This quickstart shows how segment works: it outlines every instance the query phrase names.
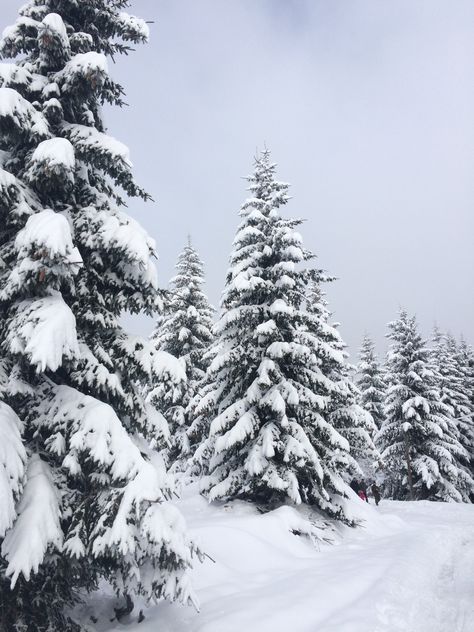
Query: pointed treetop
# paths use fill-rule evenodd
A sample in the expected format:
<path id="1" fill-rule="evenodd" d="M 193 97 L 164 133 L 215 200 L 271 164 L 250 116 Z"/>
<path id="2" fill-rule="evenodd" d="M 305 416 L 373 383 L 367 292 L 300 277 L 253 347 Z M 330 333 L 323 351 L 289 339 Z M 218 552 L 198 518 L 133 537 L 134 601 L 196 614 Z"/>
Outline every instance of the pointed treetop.
<path id="1" fill-rule="evenodd" d="M 277 208 L 281 205 L 286 204 L 290 197 L 286 194 L 289 188 L 289 184 L 276 181 L 275 176 L 277 164 L 271 161 L 271 152 L 266 148 L 254 157 L 254 170 L 252 174 L 247 176 L 246 179 L 249 183 L 248 190 L 252 192 L 253 197 L 247 200 L 242 206 L 240 213 L 242 215 L 249 215 L 256 208 L 267 217 L 273 209 Z"/>

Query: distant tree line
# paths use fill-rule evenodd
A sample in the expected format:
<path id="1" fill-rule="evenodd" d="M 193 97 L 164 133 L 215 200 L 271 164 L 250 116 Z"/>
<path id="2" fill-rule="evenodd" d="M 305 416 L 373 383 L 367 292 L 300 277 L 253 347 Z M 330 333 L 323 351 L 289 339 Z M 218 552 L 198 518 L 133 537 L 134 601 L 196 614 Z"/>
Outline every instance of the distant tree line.
<path id="1" fill-rule="evenodd" d="M 474 399 L 474 354 L 466 342 L 435 330 L 430 348 L 419 334 L 416 319 L 402 309 L 396 321 L 389 324 L 389 350 L 385 361 L 380 364 L 369 336 L 364 337 L 358 367 L 349 365 L 345 345 L 332 321 L 322 287 L 332 279 L 311 265 L 315 257 L 305 248 L 297 229 L 302 222 L 281 217 L 280 210 L 288 201 L 288 185 L 277 181 L 268 150 L 255 158 L 255 170 L 248 179 L 250 196 L 242 205 L 217 323 L 211 327 L 211 308 L 200 288 L 204 282 L 203 269 L 195 250 L 188 244 L 180 257 L 164 313 L 152 338 L 156 348 L 181 359 L 189 379 L 177 400 L 158 402 L 175 429 L 169 451 L 169 466 L 201 480 L 202 491 L 212 500 L 241 498 L 270 507 L 282 502 L 309 503 L 342 520 L 348 520 L 343 507 L 348 484 L 355 479 L 369 479 L 381 485 L 385 497 L 401 500 L 416 499 L 469 502 L 473 499 Z M 156 376 L 151 393 L 168 392 L 169 374 Z"/>

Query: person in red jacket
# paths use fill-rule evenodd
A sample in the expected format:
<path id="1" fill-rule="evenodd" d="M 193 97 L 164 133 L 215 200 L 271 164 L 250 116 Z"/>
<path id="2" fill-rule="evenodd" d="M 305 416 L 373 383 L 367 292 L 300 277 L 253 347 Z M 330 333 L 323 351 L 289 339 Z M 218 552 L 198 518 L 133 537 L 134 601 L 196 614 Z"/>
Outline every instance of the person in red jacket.
<path id="1" fill-rule="evenodd" d="M 368 499 L 366 494 L 364 490 L 362 489 L 361 488 L 358 492 L 358 495 L 363 501 L 368 502 Z"/>

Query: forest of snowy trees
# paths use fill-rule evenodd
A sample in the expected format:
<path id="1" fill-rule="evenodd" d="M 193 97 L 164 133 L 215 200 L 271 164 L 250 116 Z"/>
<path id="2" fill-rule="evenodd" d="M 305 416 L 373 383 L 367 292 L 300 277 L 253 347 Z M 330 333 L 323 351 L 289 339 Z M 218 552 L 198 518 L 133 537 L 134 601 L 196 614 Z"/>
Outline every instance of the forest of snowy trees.
<path id="1" fill-rule="evenodd" d="M 380 360 L 369 336 L 363 339 L 358 366 L 352 365 L 323 288 L 334 280 L 315 265 L 315 256 L 304 246 L 300 220 L 287 213 L 289 185 L 277 179 L 276 166 L 268 149 L 256 155 L 239 217 L 220 307 L 212 307 L 204 291 L 204 265 L 190 237 L 181 254 L 168 289 L 159 288 L 154 264 L 155 244 L 138 223 L 121 210 L 127 197 L 150 197 L 134 179 L 127 147 L 107 133 L 100 105 L 122 105 L 124 90 L 109 74 L 109 60 L 148 39 L 146 22 L 124 12 L 126 1 L 28 0 L 15 24 L 2 34 L 0 74 L 0 615 L 4 630 L 20 632 L 80 630 L 72 614 L 74 606 L 105 581 L 123 598 L 125 613 L 136 596 L 198 604 L 187 573 L 205 554 L 189 535 L 173 497 L 185 486 L 196 479 L 209 502 L 244 500 L 266 511 L 285 504 L 305 504 L 349 525 L 354 524 L 348 509 L 352 480 L 376 481 L 387 499 L 462 502 L 474 501 L 474 352 L 468 343 L 436 329 L 429 343 L 421 337 L 415 317 L 402 310 L 389 326 L 387 358 Z M 119 320 L 124 311 L 153 315 L 157 323 L 149 340 L 129 335 Z"/>

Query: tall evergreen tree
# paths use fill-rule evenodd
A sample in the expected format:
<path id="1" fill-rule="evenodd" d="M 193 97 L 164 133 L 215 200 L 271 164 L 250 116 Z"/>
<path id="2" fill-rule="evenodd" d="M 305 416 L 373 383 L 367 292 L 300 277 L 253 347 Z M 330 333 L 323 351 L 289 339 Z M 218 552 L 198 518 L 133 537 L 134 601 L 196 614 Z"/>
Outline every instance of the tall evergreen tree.
<path id="1" fill-rule="evenodd" d="M 388 387 L 385 403 L 385 420 L 376 438 L 388 471 L 386 486 L 388 494 L 397 499 L 424 499 L 454 501 L 462 501 L 464 485 L 456 460 L 465 452 L 458 441 L 455 424 L 449 417 L 452 412 L 449 406 L 442 402 L 440 390 L 441 378 L 434 363 L 430 352 L 418 331 L 415 317 L 409 317 L 406 311 L 401 311 L 399 318 L 390 324 L 388 337 L 391 343 L 387 359 Z"/>
<path id="2" fill-rule="evenodd" d="M 0 403 L 0 598 L 3 629 L 36 632 L 77 629 L 64 612 L 87 590 L 95 588 L 102 577 L 111 582 L 119 594 L 186 600 L 192 596 L 186 575 L 194 545 L 188 540 L 180 513 L 168 502 L 172 491 L 159 457 L 150 450 L 148 440 L 160 433 L 160 418 L 145 402 L 137 385 L 150 377 L 150 350 L 146 341 L 127 336 L 118 321 L 123 310 L 152 312 L 157 291 L 153 243 L 137 223 L 119 210 L 125 195 L 149 197 L 134 181 L 127 148 L 105 132 L 101 111 L 102 103 L 121 105 L 123 90 L 109 75 L 107 58 L 129 50 L 129 45 L 147 41 L 148 29 L 142 20 L 126 13 L 126 0 L 96 0 L 87 3 L 64 0 L 29 0 L 14 25 L 5 30 L 0 50 L 2 57 L 19 57 L 19 62 L 0 64 L 0 345 L 2 352 Z"/>
<path id="3" fill-rule="evenodd" d="M 470 456 L 471 474 L 474 478 L 474 351 L 463 338 L 457 346 L 457 358 L 462 377 L 463 391 L 466 395 L 469 401 L 469 413 L 460 417 L 458 421 L 458 425 L 461 437 L 461 443 L 468 452 Z"/>
<path id="4" fill-rule="evenodd" d="M 331 314 L 322 290 L 322 283 L 332 279 L 318 272 L 318 282 L 311 283 L 307 293 L 307 309 L 313 319 L 312 325 L 315 338 L 318 342 L 318 363 L 325 378 L 325 384 L 330 386 L 327 391 L 328 401 L 325 410 L 325 418 L 348 442 L 355 465 L 349 470 L 352 478 L 371 478 L 374 474 L 380 456 L 374 445 L 372 437 L 376 428 L 370 412 L 361 407 L 358 402 L 360 395 L 353 379 L 354 368 L 348 363 L 348 356 L 345 343 L 340 334 L 337 323 L 331 323 Z"/>
<path id="5" fill-rule="evenodd" d="M 384 374 L 377 357 L 374 344 L 369 336 L 365 334 L 360 351 L 360 358 L 358 366 L 358 374 L 357 385 L 360 392 L 359 401 L 360 405 L 371 415 L 377 429 L 381 428 L 384 417 L 383 407 L 384 405 L 386 385 L 385 386 Z"/>
<path id="6" fill-rule="evenodd" d="M 458 432 L 458 438 L 465 451 L 460 458 L 461 467 L 467 475 L 465 482 L 466 489 L 465 497 L 474 499 L 474 367 L 474 357 L 471 349 L 462 341 L 459 345 L 453 336 L 435 331 L 434 341 L 435 346 L 433 359 L 442 377 L 441 388 L 442 400 L 451 407 L 452 413 Z"/>
<path id="7" fill-rule="evenodd" d="M 440 393 L 442 401 L 450 407 L 451 411 L 451 416 L 455 419 L 469 415 L 470 409 L 470 402 L 468 394 L 464 390 L 464 384 L 462 366 L 459 360 L 459 355 L 456 341 L 452 335 L 442 333 L 439 329 L 435 329 L 433 337 L 432 361 L 436 365 L 440 378 Z"/>
<path id="8" fill-rule="evenodd" d="M 165 415 L 170 429 L 171 447 L 168 456 L 169 462 L 181 469 L 184 459 L 189 453 L 189 445 L 187 433 L 190 423 L 189 412 L 190 404 L 196 396 L 197 390 L 208 366 L 208 350 L 213 340 L 212 327 L 213 310 L 202 288 L 204 281 L 203 263 L 190 241 L 179 256 L 176 267 L 177 273 L 170 283 L 170 290 L 164 314 L 160 319 L 152 336 L 152 341 L 157 351 L 167 352 L 180 361 L 185 373 L 185 379 L 180 387 L 173 389 L 168 388 L 168 374 L 161 372 L 152 376 L 151 389 L 149 397 L 155 406 Z"/>
<path id="9" fill-rule="evenodd" d="M 214 349 L 214 358 L 208 371 L 191 432 L 194 443 L 198 444 L 193 461 L 204 469 L 203 489 L 210 499 L 249 499 L 266 505 L 286 500 L 315 504 L 332 515 L 346 519 L 343 499 L 348 489 L 343 477 L 353 464 L 348 443 L 323 417 L 329 399 L 327 378 L 322 374 L 315 351 L 319 343 L 315 338 L 313 318 L 305 309 L 308 284 L 314 275 L 305 265 L 313 256 L 302 246 L 301 236 L 295 231 L 301 221 L 281 218 L 279 208 L 288 202 L 288 185 L 275 180 L 275 167 L 267 150 L 255 159 L 255 171 L 248 179 L 251 196 L 243 205 L 240 212 L 242 220 L 234 240 L 222 303 L 222 313 L 216 327 L 217 340 Z"/>

